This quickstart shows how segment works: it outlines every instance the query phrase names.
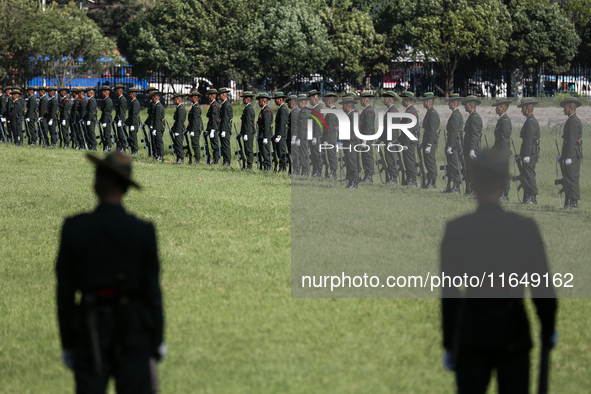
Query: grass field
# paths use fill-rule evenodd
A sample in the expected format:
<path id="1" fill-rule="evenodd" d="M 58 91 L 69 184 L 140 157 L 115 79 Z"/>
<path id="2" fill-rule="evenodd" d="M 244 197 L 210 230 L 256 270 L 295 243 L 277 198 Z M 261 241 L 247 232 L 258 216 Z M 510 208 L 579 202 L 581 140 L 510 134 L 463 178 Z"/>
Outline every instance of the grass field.
<path id="1" fill-rule="evenodd" d="M 441 369 L 439 301 L 435 299 L 291 299 L 291 253 L 293 221 L 291 179 L 287 176 L 208 166 L 178 166 L 150 161 L 143 152 L 135 161 L 135 177 L 145 189 L 131 192 L 125 201 L 128 210 L 158 226 L 166 318 L 166 340 L 170 352 L 160 368 L 162 393 L 453 393 L 453 375 Z M 92 168 L 81 152 L 1 145 L 2 183 L 0 190 L 0 300 L 0 393 L 61 393 L 73 391 L 73 376 L 61 363 L 55 308 L 55 281 L 53 269 L 63 217 L 91 209 L 97 204 L 92 194 Z M 407 237 L 392 237 L 388 243 L 374 241 L 369 245 L 379 254 L 389 249 L 402 251 L 404 260 L 436 261 L 443 223 L 447 219 L 474 209 L 471 199 L 415 189 L 389 188 L 375 183 L 352 192 L 360 199 L 392 201 L 392 212 L 410 221 Z M 543 155 L 539 165 L 540 204 L 534 208 L 517 206 L 513 192 L 507 208 L 537 218 L 551 261 L 569 256 L 573 264 L 588 263 L 591 209 L 584 199 L 579 211 L 558 211 L 552 154 Z M 591 302 L 587 299 L 565 299 L 560 302 L 558 321 L 561 341 L 553 354 L 552 392 L 585 393 L 591 391 L 591 377 L 587 368 L 591 363 Z M 339 185 L 322 180 L 306 180 L 304 185 L 337 201 L 352 196 Z M 589 164 L 586 160 L 582 173 L 582 196 L 591 195 Z M 322 224 L 330 239 L 337 239 L 342 227 Z M 553 139 L 545 138 L 542 152 L 553 152 Z M 532 379 L 536 378 L 537 346 L 532 353 Z M 530 306 L 533 334 L 539 330 Z M 402 207 L 409 207 L 414 215 L 405 218 Z M 172 159 L 168 148 L 166 160 Z"/>

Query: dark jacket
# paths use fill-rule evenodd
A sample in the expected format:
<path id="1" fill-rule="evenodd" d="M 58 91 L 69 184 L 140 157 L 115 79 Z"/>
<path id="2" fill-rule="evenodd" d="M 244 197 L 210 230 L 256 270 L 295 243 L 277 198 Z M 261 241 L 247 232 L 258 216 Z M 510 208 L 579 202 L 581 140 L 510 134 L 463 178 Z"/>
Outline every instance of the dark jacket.
<path id="1" fill-rule="evenodd" d="M 481 146 L 481 140 L 483 125 L 482 119 L 475 109 L 468 117 L 464 129 L 464 140 L 463 147 L 465 154 L 472 150 L 479 151 Z"/>
<path id="2" fill-rule="evenodd" d="M 523 125 L 520 134 L 521 139 L 522 137 L 522 142 L 519 155 L 523 158 L 524 157 L 535 157 L 537 162 L 537 156 L 539 152 L 539 146 L 540 132 L 539 123 L 532 113 L 526 120 Z"/>
<path id="3" fill-rule="evenodd" d="M 432 106 L 426 113 L 424 118 L 422 127 L 424 131 L 423 136 L 422 146 L 426 147 L 429 145 L 437 146 L 438 142 L 438 133 L 440 125 L 440 119 L 439 115 L 435 109 Z"/>
<path id="4" fill-rule="evenodd" d="M 447 138 L 447 147 L 451 147 L 453 149 L 459 149 L 461 145 L 461 134 L 463 126 L 463 117 L 458 108 L 455 108 L 452 112 L 446 126 Z"/>
<path id="5" fill-rule="evenodd" d="M 189 133 L 193 132 L 195 137 L 199 136 L 198 134 L 203 130 L 202 111 L 198 101 L 197 103 L 193 104 L 189 112 L 188 117 L 188 123 L 187 130 Z"/>
<path id="6" fill-rule="evenodd" d="M 284 140 L 287 136 L 287 129 L 288 125 L 289 111 L 286 104 L 282 104 L 278 109 L 276 114 L 275 121 L 275 125 L 274 136 L 281 136 Z"/>
<path id="7" fill-rule="evenodd" d="M 562 151 L 562 159 L 570 158 L 571 159 L 582 158 L 582 123 L 575 113 L 567 119 L 564 127 Z"/>
<path id="8" fill-rule="evenodd" d="M 258 138 L 265 138 L 269 139 L 272 135 L 272 131 L 273 115 L 268 105 L 266 105 L 260 110 L 257 123 L 258 129 Z"/>
<path id="9" fill-rule="evenodd" d="M 251 136 L 255 134 L 256 130 L 255 129 L 255 110 L 251 102 L 245 106 L 245 107 L 241 116 L 241 126 L 240 133 L 243 135 L 247 135 Z"/>
<path id="10" fill-rule="evenodd" d="M 494 133 L 495 139 L 493 149 L 497 150 L 501 150 L 507 154 L 507 156 L 511 156 L 511 150 L 510 141 L 512 129 L 512 124 L 510 119 L 505 112 L 499 119 L 495 127 Z"/>

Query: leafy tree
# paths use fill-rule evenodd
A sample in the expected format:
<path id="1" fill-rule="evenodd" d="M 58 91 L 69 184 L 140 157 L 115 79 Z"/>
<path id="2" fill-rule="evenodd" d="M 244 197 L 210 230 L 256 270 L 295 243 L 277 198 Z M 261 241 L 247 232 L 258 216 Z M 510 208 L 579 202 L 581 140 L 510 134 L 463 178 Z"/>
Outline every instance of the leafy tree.
<path id="1" fill-rule="evenodd" d="M 591 63 L 591 0 L 565 0 L 565 4 L 563 5 L 563 9 L 573 24 L 577 33 L 581 40 L 578 49 L 578 60 L 582 63 Z"/>

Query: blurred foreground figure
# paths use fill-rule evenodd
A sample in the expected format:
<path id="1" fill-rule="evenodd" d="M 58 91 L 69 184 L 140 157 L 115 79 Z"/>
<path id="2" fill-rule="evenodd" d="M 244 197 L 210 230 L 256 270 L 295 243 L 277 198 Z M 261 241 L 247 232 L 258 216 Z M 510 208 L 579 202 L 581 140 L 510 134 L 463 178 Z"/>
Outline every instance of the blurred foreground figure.
<path id="1" fill-rule="evenodd" d="M 144 223 L 126 212 L 122 205 L 122 199 L 130 186 L 140 188 L 131 178 L 131 159 L 121 152 L 113 152 L 102 160 L 92 155 L 86 155 L 97 167 L 94 188 L 100 202 L 95 211 L 66 219 L 62 229 L 61 242 L 56 266 L 57 280 L 57 308 L 64 363 L 75 372 L 76 393 L 105 393 L 110 375 L 115 378 L 117 393 L 145 393 L 157 391 L 156 362 L 164 356 L 162 299 L 159 281 L 159 264 L 155 230 L 152 224 Z"/>
<path id="2" fill-rule="evenodd" d="M 443 279 L 442 299 L 443 343 L 445 350 L 444 365 L 446 369 L 455 370 L 458 393 L 485 393 L 493 371 L 495 369 L 500 393 L 529 393 L 530 350 L 532 346 L 529 325 L 523 299 L 525 290 L 522 279 L 526 273 L 528 279 L 541 279 L 536 288 L 531 280 L 528 285 L 541 325 L 541 342 L 547 358 L 549 351 L 556 343 L 555 320 L 557 304 L 540 233 L 534 221 L 503 210 L 498 202 L 505 189 L 508 172 L 508 160 L 505 152 L 486 149 L 471 161 L 472 183 L 478 202 L 478 208 L 475 213 L 448 222 L 441 247 L 441 269 L 443 278 L 461 276 L 484 278 L 482 287 L 471 283 L 463 288 L 455 287 Z M 515 274 L 519 281 L 509 285 L 510 274 Z M 548 283 L 543 277 L 548 272 Z M 547 378 L 547 361 L 545 374 Z"/>

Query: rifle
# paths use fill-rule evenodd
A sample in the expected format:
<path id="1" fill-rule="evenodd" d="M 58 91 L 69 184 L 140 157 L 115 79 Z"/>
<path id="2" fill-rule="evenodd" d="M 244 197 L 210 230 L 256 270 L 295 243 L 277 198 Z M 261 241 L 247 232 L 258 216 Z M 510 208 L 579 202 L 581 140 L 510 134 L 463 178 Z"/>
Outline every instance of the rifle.
<path id="1" fill-rule="evenodd" d="M 559 201 L 560 207 L 562 207 L 561 196 L 564 191 L 565 193 L 564 184 L 564 177 L 560 178 L 559 177 L 558 166 L 560 165 L 561 174 L 564 174 L 563 161 L 561 160 L 561 156 L 559 147 L 557 141 L 557 139 L 555 139 L 556 146 L 558 155 L 555 166 L 556 172 L 556 178 L 557 178 L 554 183 L 554 184 L 559 186 L 558 191 Z M 563 186 L 561 190 L 560 185 L 564 185 Z"/>
<path id="2" fill-rule="evenodd" d="M 523 169 L 522 165 L 521 160 L 517 154 L 517 153 L 512 137 L 511 139 L 511 143 L 513 148 L 514 158 L 514 173 L 516 173 L 515 166 L 516 164 L 519 171 L 519 175 L 513 176 L 512 179 L 516 184 L 516 190 L 518 202 L 522 202 L 519 195 L 519 190 L 523 187 L 521 183 L 522 183 L 522 177 Z M 517 185 L 517 181 L 521 182 L 519 183 L 521 184 Z"/>
<path id="3" fill-rule="evenodd" d="M 418 167 L 419 165 L 419 176 L 421 176 L 421 186 L 423 189 L 426 185 L 426 174 L 424 164 L 423 152 L 422 148 L 422 144 L 418 145 L 416 145 L 417 153 L 419 160 Z M 418 137 L 416 138 L 420 138 L 420 131 Z"/>
<path id="4" fill-rule="evenodd" d="M 99 120 L 98 124 L 99 132 L 99 136 L 96 138 L 98 139 L 100 138 L 102 146 L 103 144 L 103 149 L 106 149 L 107 145 L 107 142 L 105 137 L 105 133 L 102 127 L 102 124 Z"/>
<path id="5" fill-rule="evenodd" d="M 88 145 L 86 139 L 84 129 L 84 125 L 81 123 L 84 121 L 80 120 L 78 123 L 78 128 L 80 133 L 81 133 L 84 144 L 86 150 L 88 150 Z"/>
<path id="6" fill-rule="evenodd" d="M 63 129 L 61 123 L 62 122 L 57 121 L 58 125 L 57 124 L 58 128 L 59 146 L 60 148 L 62 147 L 64 143 L 63 136 Z"/>
<path id="7" fill-rule="evenodd" d="M 153 157 L 152 152 L 152 148 L 150 134 L 149 132 L 146 132 L 146 124 L 142 123 L 140 127 L 141 127 L 144 138 L 141 142 L 145 143 L 144 144 L 145 149 L 149 157 Z M 150 148 L 148 148 L 148 143 L 150 146 Z"/>
<path id="8" fill-rule="evenodd" d="M 550 359 L 550 354 L 551 348 L 550 346 L 542 345 L 540 356 L 540 365 L 538 385 L 538 394 L 547 394 L 548 392 L 549 365 Z"/>
<path id="9" fill-rule="evenodd" d="M 461 137 L 460 140 L 460 151 L 458 154 L 458 161 L 460 165 L 461 163 L 460 176 L 461 182 L 468 182 L 465 178 L 466 171 L 466 167 L 463 154 L 463 142 Z M 463 136 L 463 131 L 462 134 Z"/>
<path id="10" fill-rule="evenodd" d="M 25 134 L 27 139 L 29 143 L 30 146 L 32 138 L 32 137 L 29 130 L 27 122 L 26 122 L 24 117 L 21 117 L 20 119 L 24 125 Z"/>
<path id="11" fill-rule="evenodd" d="M 445 183 L 446 181 L 446 189 L 450 189 L 449 188 L 451 181 L 451 180 L 447 175 L 447 163 L 446 156 L 447 158 L 447 154 L 444 150 L 444 154 L 443 158 L 444 160 L 444 165 L 440 166 L 440 170 L 443 170 L 443 179 Z M 446 146 L 447 148 L 447 133 L 444 133 L 445 148 Z"/>
<path id="12" fill-rule="evenodd" d="M 165 125 L 168 130 L 169 135 L 171 140 L 171 144 L 170 147 L 174 158 L 176 161 L 176 156 L 174 152 L 174 146 L 173 148 L 174 141 L 174 137 L 171 129 L 166 119 L 165 121 Z"/>
<path id="13" fill-rule="evenodd" d="M 400 162 L 400 166 L 401 178 L 402 183 L 405 183 L 406 179 L 406 171 L 404 163 L 402 156 L 402 151 L 394 154 L 399 155 L 400 155 L 399 161 L 398 159 L 397 162 Z"/>
<path id="14" fill-rule="evenodd" d="M 42 129 L 42 125 L 41 127 L 40 121 L 35 122 L 37 123 L 38 129 L 38 135 L 39 133 L 42 137 L 45 146 L 46 144 L 47 146 L 47 140 L 44 131 Z"/>
<path id="15" fill-rule="evenodd" d="M 206 163 L 209 164 L 210 164 L 211 159 L 211 155 L 208 155 L 209 151 L 208 132 L 209 131 L 204 131 L 203 135 L 204 137 L 204 144 L 203 148 L 204 152 L 204 158 Z"/>
<path id="16" fill-rule="evenodd" d="M 118 148 L 121 144 L 121 141 L 119 137 L 120 134 L 123 138 L 123 140 L 124 146 L 128 146 L 128 137 L 126 133 L 124 127 L 126 126 L 121 126 L 120 128 L 117 124 L 116 128 L 117 132 L 117 144 Z M 127 149 L 122 149 L 122 151 L 125 151 Z M 116 121 L 114 120 L 111 122 L 113 123 Z"/>
<path id="17" fill-rule="evenodd" d="M 244 153 L 243 145 L 242 140 L 242 135 L 239 133 L 237 133 L 236 125 L 232 125 L 234 126 L 234 130 L 236 134 L 236 141 L 237 139 L 239 150 L 235 151 L 235 155 L 238 156 L 239 164 L 241 163 L 242 170 L 246 168 L 246 161 Z"/>
<path id="18" fill-rule="evenodd" d="M 263 163 L 261 159 L 262 153 L 261 155 L 259 143 L 259 138 L 257 135 L 256 140 L 256 144 L 253 144 L 256 146 L 256 150 L 255 155 L 257 163 L 256 164 L 258 170 L 262 170 L 262 167 Z"/>
<path id="19" fill-rule="evenodd" d="M 2 136 L 7 145 L 9 144 L 9 141 L 3 125 L 1 121 L 0 124 L 0 129 L 2 133 Z"/>
<path id="20" fill-rule="evenodd" d="M 379 146 L 378 149 L 380 157 L 376 162 L 378 169 L 379 174 L 382 184 L 386 184 L 388 180 L 389 168 L 385 159 L 384 155 L 383 150 L 379 150 Z M 382 176 L 382 172 L 384 172 L 386 176 L 382 177 Z"/>
<path id="21" fill-rule="evenodd" d="M 189 135 L 186 129 L 185 129 L 183 133 L 185 140 L 187 144 L 184 148 L 187 150 L 189 160 L 189 164 L 193 163 L 192 162 L 193 153 L 192 153 L 191 149 L 191 145 L 189 137 Z"/>

